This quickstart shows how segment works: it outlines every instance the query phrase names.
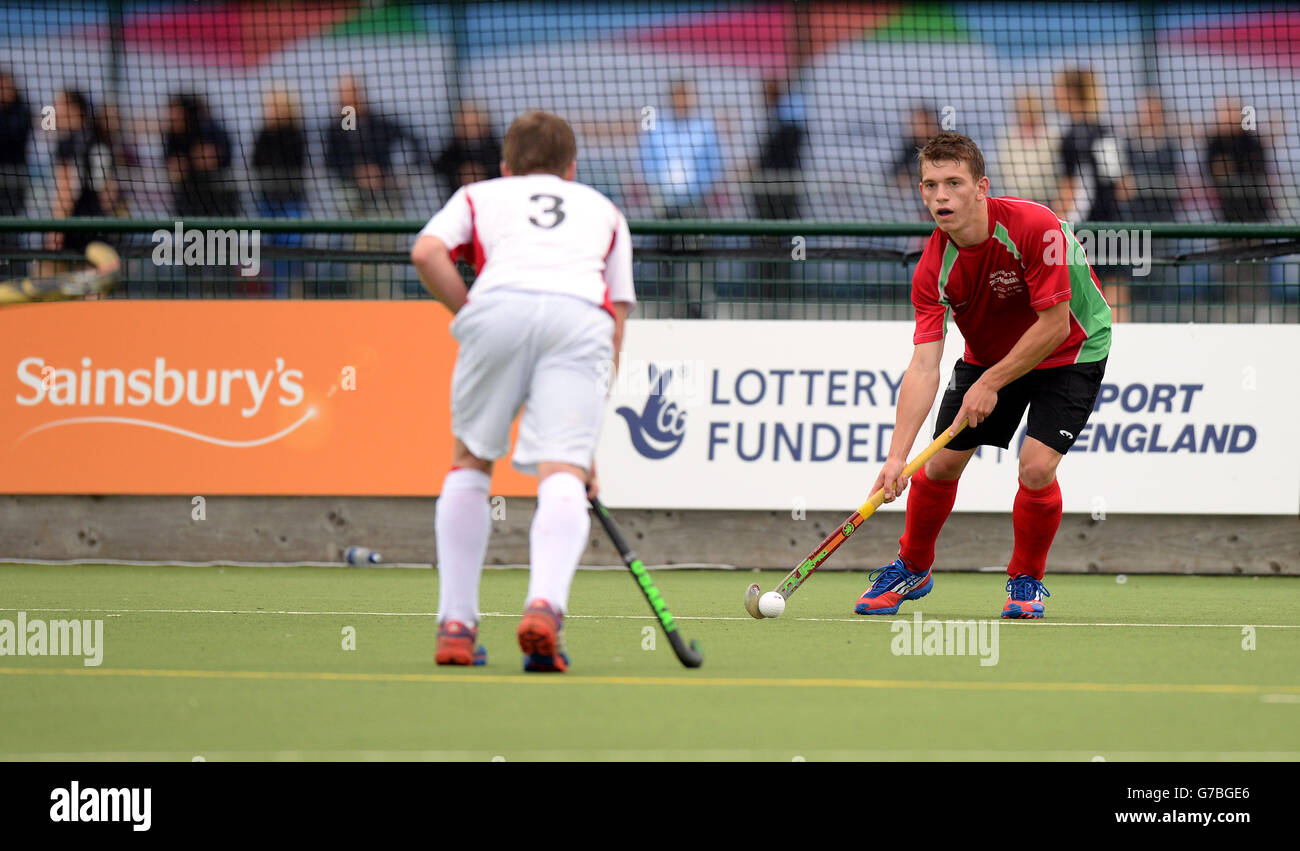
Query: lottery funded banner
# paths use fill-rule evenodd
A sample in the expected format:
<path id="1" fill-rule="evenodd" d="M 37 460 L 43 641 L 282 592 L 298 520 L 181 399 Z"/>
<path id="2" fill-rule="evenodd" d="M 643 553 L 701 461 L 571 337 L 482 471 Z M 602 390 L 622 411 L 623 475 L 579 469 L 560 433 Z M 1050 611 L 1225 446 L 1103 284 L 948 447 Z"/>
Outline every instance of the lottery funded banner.
<path id="1" fill-rule="evenodd" d="M 796 321 L 660 321 L 629 322 L 622 368 L 614 384 L 597 458 L 607 503 L 619 507 L 852 511 L 866 499 L 889 450 L 900 383 L 912 353 L 912 322 Z M 1291 361 L 1300 347 L 1300 327 L 1284 325 L 1117 324 L 1112 349 L 1092 418 L 1059 468 L 1066 512 L 1294 514 L 1300 509 L 1300 445 L 1292 439 L 1300 381 Z M 1008 451 L 982 447 L 962 477 L 955 510 L 1010 512 L 1017 487 L 1017 452 L 1024 435 L 1024 423 Z M 936 403 L 909 456 L 930 443 L 939 398 L 965 345 L 950 323 Z M 881 510 L 901 510 L 902 500 Z"/>

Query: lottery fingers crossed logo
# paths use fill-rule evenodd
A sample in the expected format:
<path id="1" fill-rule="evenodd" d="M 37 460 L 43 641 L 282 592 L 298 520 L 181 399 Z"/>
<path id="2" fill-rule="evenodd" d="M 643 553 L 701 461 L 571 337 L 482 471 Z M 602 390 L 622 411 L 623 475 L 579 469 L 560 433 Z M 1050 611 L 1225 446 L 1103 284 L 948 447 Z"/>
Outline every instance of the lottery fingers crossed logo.
<path id="1" fill-rule="evenodd" d="M 652 460 L 664 459 L 674 453 L 680 446 L 684 437 L 686 422 L 686 411 L 680 409 L 676 402 L 669 401 L 667 393 L 673 377 L 673 369 L 660 373 L 652 363 L 649 367 L 650 389 L 643 410 L 639 412 L 630 407 L 621 407 L 615 410 L 628 424 L 629 436 L 634 447 L 642 456 Z"/>

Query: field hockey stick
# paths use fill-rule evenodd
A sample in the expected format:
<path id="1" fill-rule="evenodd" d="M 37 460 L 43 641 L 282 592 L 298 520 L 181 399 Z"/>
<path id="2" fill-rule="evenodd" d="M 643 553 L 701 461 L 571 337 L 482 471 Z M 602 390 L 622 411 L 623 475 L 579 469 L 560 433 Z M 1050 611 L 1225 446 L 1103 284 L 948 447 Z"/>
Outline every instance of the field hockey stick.
<path id="1" fill-rule="evenodd" d="M 589 503 L 628 568 L 637 581 L 638 586 L 657 617 L 679 661 L 688 668 L 698 668 L 704 661 L 697 642 L 693 641 L 688 645 L 679 632 L 677 624 L 648 572 L 639 558 L 628 546 L 607 510 L 596 497 L 592 497 Z"/>
<path id="2" fill-rule="evenodd" d="M 120 268 L 120 260 L 116 251 L 103 242 L 93 242 L 86 247 L 85 256 L 93 268 L 73 273 L 43 278 L 29 278 L 0 281 L 0 304 L 9 304 L 51 300 L 82 298 L 92 294 L 101 294 L 108 291 L 117 282 Z"/>
<path id="3" fill-rule="evenodd" d="M 775 590 L 788 600 L 795 592 L 856 529 L 880 507 L 884 500 L 884 487 L 871 494 L 867 501 L 843 522 L 806 557 L 799 565 L 790 572 Z M 905 466 L 901 475 L 909 478 L 966 426 L 968 421 L 963 418 L 951 435 L 947 428 L 936 439 Z M 759 584 L 752 584 L 746 591 L 744 606 L 747 612 L 754 618 L 761 619 L 765 617 L 759 610 L 758 604 L 762 593 Z"/>

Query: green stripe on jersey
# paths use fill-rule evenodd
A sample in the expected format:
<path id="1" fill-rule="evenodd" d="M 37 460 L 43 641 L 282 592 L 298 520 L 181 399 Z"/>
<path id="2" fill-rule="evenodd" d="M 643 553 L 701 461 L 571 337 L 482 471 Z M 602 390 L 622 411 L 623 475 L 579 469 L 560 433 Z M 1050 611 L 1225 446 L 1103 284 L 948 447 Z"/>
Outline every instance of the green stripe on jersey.
<path id="1" fill-rule="evenodd" d="M 1092 280 L 1091 268 L 1082 247 L 1075 237 L 1069 224 L 1061 221 L 1061 228 L 1067 243 L 1066 253 L 1071 287 L 1070 311 L 1087 336 L 1080 349 L 1075 363 L 1089 363 L 1099 361 L 1108 356 L 1111 339 L 1112 310 L 1106 303 L 1103 295 Z"/>
<path id="2" fill-rule="evenodd" d="M 945 250 L 937 283 L 938 291 L 938 302 L 944 306 L 943 335 L 946 339 L 947 328 L 951 305 L 946 294 L 946 287 L 950 273 L 960 253 L 950 240 Z"/>
<path id="3" fill-rule="evenodd" d="M 1021 261 L 1021 254 L 1011 238 L 1009 233 L 1002 223 L 997 222 L 994 229 L 993 236 L 999 242 L 1014 256 L 1017 261 Z"/>

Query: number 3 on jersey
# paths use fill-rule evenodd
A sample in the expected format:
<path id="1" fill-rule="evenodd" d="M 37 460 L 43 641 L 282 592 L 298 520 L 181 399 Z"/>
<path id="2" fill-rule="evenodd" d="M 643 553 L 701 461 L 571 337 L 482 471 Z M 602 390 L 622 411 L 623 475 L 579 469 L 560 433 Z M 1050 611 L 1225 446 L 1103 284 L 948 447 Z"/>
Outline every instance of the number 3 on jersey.
<path id="1" fill-rule="evenodd" d="M 529 220 L 531 224 L 544 229 L 552 229 L 559 225 L 567 215 L 561 208 L 564 198 L 549 194 L 533 194 L 529 200 L 535 205 L 539 204 L 544 200 L 551 202 L 549 207 L 537 211 L 540 215 L 552 217 L 549 221 L 544 223 L 535 215 L 530 215 Z"/>

